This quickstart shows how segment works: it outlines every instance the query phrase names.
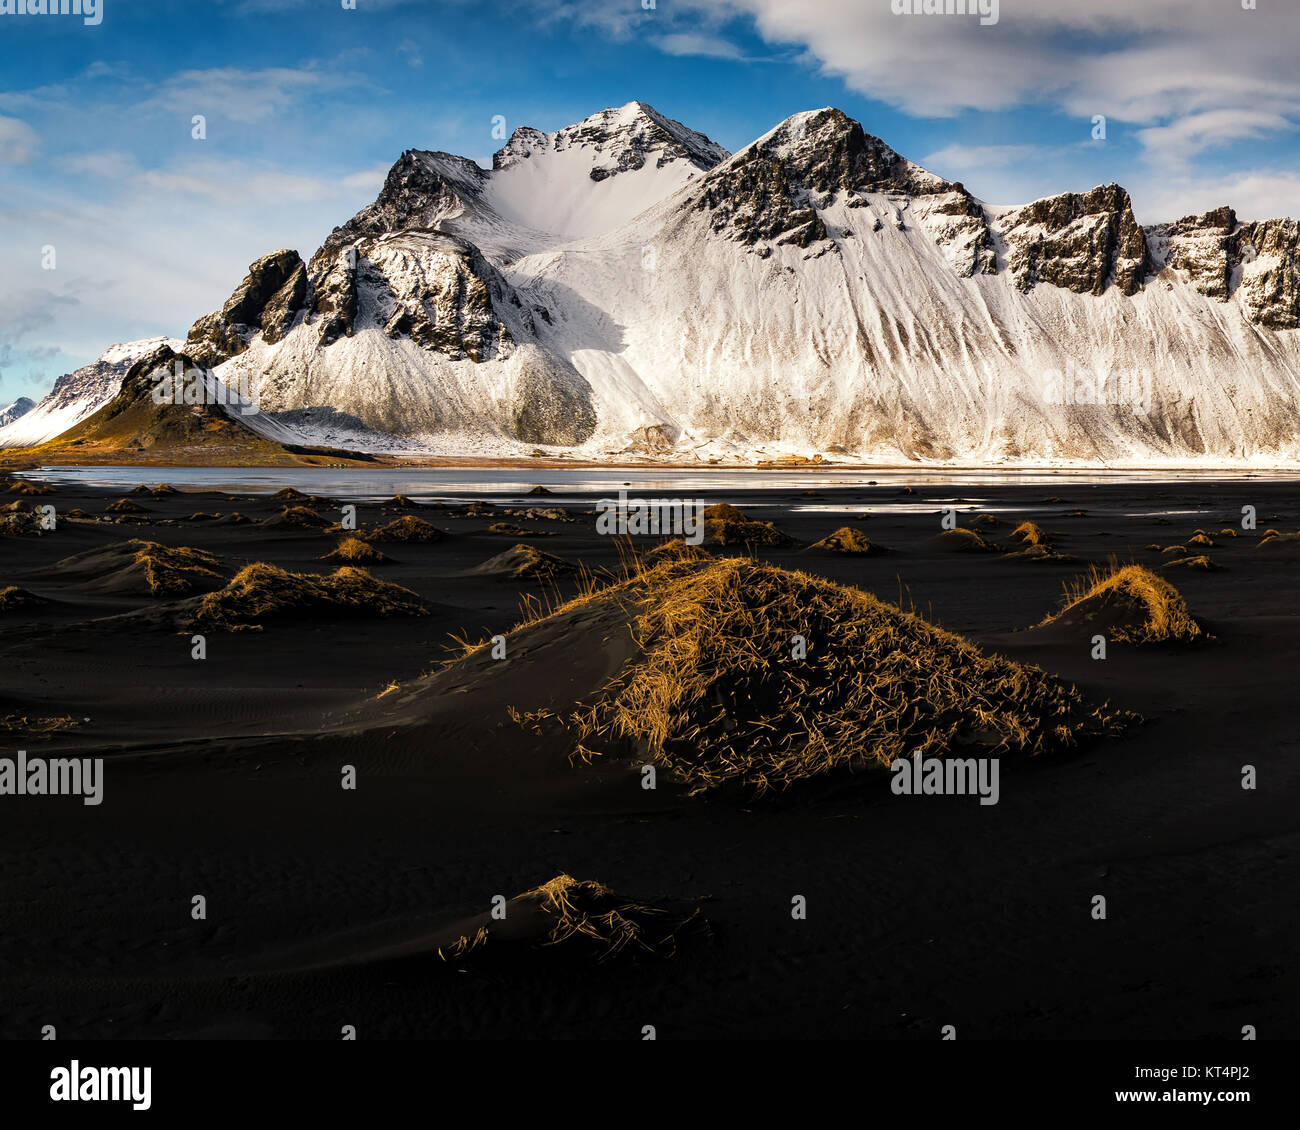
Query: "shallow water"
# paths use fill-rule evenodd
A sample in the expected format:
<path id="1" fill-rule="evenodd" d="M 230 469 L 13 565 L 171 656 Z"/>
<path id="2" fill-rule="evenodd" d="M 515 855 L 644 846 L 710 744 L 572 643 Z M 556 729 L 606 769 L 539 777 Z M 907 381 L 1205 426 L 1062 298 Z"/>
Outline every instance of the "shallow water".
<path id="1" fill-rule="evenodd" d="M 627 469 L 623 468 L 334 468 L 54 466 L 23 473 L 28 479 L 125 489 L 164 481 L 181 490 L 217 490 L 266 495 L 287 486 L 343 500 L 370 501 L 402 494 L 417 500 L 453 499 L 482 494 L 524 494 L 537 484 L 559 493 L 616 495 L 619 489 L 705 496 L 711 499 L 753 491 L 796 491 L 851 487 L 951 486 L 956 487 L 1050 485 L 1055 486 L 1152 483 L 1300 480 L 1300 471 L 1155 470 L 1025 470 L 910 468 L 782 471 L 710 468 Z"/>

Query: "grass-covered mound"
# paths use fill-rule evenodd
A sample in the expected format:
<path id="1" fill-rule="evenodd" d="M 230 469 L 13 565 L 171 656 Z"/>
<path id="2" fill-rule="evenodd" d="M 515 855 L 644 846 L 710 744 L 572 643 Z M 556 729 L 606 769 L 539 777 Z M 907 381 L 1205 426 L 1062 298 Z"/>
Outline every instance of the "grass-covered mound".
<path id="1" fill-rule="evenodd" d="M 489 527 L 489 533 L 506 536 L 521 537 L 536 537 L 553 536 L 554 532 L 530 529 L 506 522 L 494 522 Z"/>
<path id="2" fill-rule="evenodd" d="M 54 488 L 47 484 L 34 483 L 24 480 L 17 480 L 10 486 L 9 493 L 31 496 L 41 496 L 54 493 Z"/>
<path id="3" fill-rule="evenodd" d="M 997 551 L 997 546 L 987 540 L 977 531 L 962 527 L 957 527 L 951 530 L 947 530 L 927 540 L 927 544 L 930 549 L 942 552 L 976 552 L 989 553 Z"/>
<path id="4" fill-rule="evenodd" d="M 15 585 L 0 587 L 0 613 L 16 612 L 28 610 L 45 606 L 52 603 L 47 599 Z"/>
<path id="5" fill-rule="evenodd" d="M 1192 616 L 1184 599 L 1170 583 L 1144 567 L 1134 564 L 1122 565 L 1115 563 L 1105 570 L 1093 567 L 1087 573 L 1066 584 L 1063 607 L 1038 625 L 1079 626 L 1097 630 L 1114 641 L 1138 645 L 1171 642 L 1192 642 L 1205 638 L 1205 633 Z"/>
<path id="6" fill-rule="evenodd" d="M 887 551 L 883 547 L 874 543 L 861 531 L 852 527 L 842 527 L 809 546 L 807 552 L 831 553 L 843 555 L 862 556 L 877 555 Z"/>
<path id="7" fill-rule="evenodd" d="M 546 552 L 532 545 L 521 543 L 492 557 L 475 568 L 473 572 L 514 580 L 549 580 L 559 576 L 576 572 L 576 566 L 560 557 Z"/>
<path id="8" fill-rule="evenodd" d="M 697 910 L 684 915 L 662 906 L 646 904 L 619 895 L 599 882 L 578 880 L 564 873 L 547 882 L 508 901 L 502 921 L 483 916 L 473 922 L 473 931 L 437 951 L 443 960 L 455 964 L 499 957 L 522 946 L 531 951 L 559 947 L 564 955 L 581 960 L 606 961 L 620 956 L 670 957 L 676 954 L 679 939 L 685 934 L 707 932 L 707 926 Z"/>
<path id="9" fill-rule="evenodd" d="M 426 610 L 417 595 L 406 588 L 376 579 L 362 569 L 343 565 L 330 576 L 292 573 L 273 565 L 259 562 L 243 567 L 224 588 L 206 595 L 197 604 L 186 628 L 228 630 L 257 629 L 265 620 L 322 613 L 387 617 L 426 615 Z"/>
<path id="10" fill-rule="evenodd" d="M 735 783 L 758 792 L 781 789 L 831 771 L 883 765 L 918 750 L 932 756 L 967 751 L 989 755 L 1030 755 L 1074 746 L 1092 736 L 1119 732 L 1127 716 L 1089 704 L 1077 689 L 1035 668 L 983 653 L 973 644 L 860 590 L 801 573 L 733 557 L 699 564 L 667 562 L 565 605 L 533 627 L 589 613 L 592 601 L 616 605 L 635 642 L 635 656 L 562 720 L 577 734 L 579 756 L 624 749 L 649 758 L 697 792 Z M 803 636 L 807 655 L 795 658 L 794 636 Z"/>
<path id="11" fill-rule="evenodd" d="M 123 497 L 112 503 L 106 508 L 106 512 L 110 513 L 125 514 L 144 514 L 149 512 L 146 509 L 133 501 L 129 498 Z"/>
<path id="12" fill-rule="evenodd" d="M 221 559 L 212 553 L 188 547 L 170 546 L 142 539 L 132 539 L 91 550 L 62 559 L 50 567 L 50 573 L 62 579 L 82 583 L 91 591 L 125 595 L 138 594 L 175 598 L 208 592 L 223 585 L 228 574 L 222 567 Z"/>
<path id="13" fill-rule="evenodd" d="M 380 550 L 358 537 L 352 536 L 343 538 L 332 552 L 323 556 L 320 560 L 356 565 L 369 564 L 374 565 L 388 563 L 391 559 Z"/>
<path id="14" fill-rule="evenodd" d="M 384 525 L 358 534 L 367 541 L 385 543 L 407 543 L 426 544 L 440 541 L 443 536 L 442 531 L 425 520 L 413 515 L 405 515 L 391 521 Z"/>
<path id="15" fill-rule="evenodd" d="M 705 530 L 704 543 L 712 545 L 779 548 L 794 545 L 794 540 L 770 523 L 749 518 L 743 511 L 729 504 L 724 503 L 707 506 L 703 513 Z"/>
<path id="16" fill-rule="evenodd" d="M 331 525 L 330 521 L 308 506 L 302 505 L 285 506 L 280 515 L 269 518 L 262 523 L 263 527 L 316 530 L 325 529 Z"/>

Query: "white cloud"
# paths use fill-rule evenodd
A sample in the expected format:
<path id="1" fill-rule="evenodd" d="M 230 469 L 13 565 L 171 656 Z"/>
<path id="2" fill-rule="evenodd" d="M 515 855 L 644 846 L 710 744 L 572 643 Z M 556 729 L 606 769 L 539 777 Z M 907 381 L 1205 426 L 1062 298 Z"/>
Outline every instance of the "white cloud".
<path id="1" fill-rule="evenodd" d="M 25 165 L 32 161 L 39 147 L 39 138 L 35 131 L 26 123 L 16 118 L 0 117 L 0 165 Z"/>
<path id="2" fill-rule="evenodd" d="M 745 56 L 738 46 L 722 37 L 713 34 L 690 32 L 675 32 L 653 38 L 652 42 L 661 50 L 668 54 L 676 56 L 697 56 L 736 60 L 742 60 Z"/>
<path id="3" fill-rule="evenodd" d="M 1256 139 L 1300 119 L 1300 69 L 1295 66 L 1295 44 L 1300 38 L 1300 6 L 1292 2 L 1261 5 L 1258 11 L 1246 11 L 1234 0 L 1002 0 L 998 24 L 981 27 L 977 16 L 896 16 L 885 0 L 686 0 L 711 25 L 746 14 L 768 42 L 798 45 L 824 73 L 841 78 L 851 89 L 919 116 L 950 117 L 969 110 L 993 111 L 1028 106 L 1051 107 L 1089 120 L 1096 113 L 1149 129 L 1142 137 L 1153 157 L 1178 161 L 1233 138 L 1231 131 L 1182 124 L 1184 119 L 1208 113 L 1241 115 Z"/>

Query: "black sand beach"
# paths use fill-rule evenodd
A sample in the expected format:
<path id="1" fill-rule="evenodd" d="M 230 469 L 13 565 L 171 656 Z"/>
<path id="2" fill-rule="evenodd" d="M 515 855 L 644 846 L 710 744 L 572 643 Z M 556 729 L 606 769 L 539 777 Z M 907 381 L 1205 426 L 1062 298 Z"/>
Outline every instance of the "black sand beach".
<path id="1" fill-rule="evenodd" d="M 595 533 L 594 495 L 485 496 L 489 507 L 360 504 L 357 525 L 371 529 L 412 514 L 443 532 L 436 542 L 374 541 L 389 562 L 361 567 L 418 595 L 426 614 L 382 616 L 324 611 L 267 619 L 261 630 L 205 630 L 207 658 L 195 661 L 176 601 L 202 596 L 152 595 L 136 569 L 55 564 L 135 538 L 217 556 L 217 586 L 253 561 L 324 576 L 339 535 L 283 517 L 284 501 L 211 492 L 127 494 L 142 512 L 109 512 L 121 493 L 63 484 L 51 494 L 0 499 L 57 508 L 55 531 L 0 534 L 0 580 L 44 600 L 1 610 L 3 755 L 104 757 L 103 804 L 72 797 L 1 797 L 0 1037 L 31 1038 L 51 1024 L 62 1038 L 336 1038 L 347 1024 L 365 1038 L 641 1039 L 647 1024 L 662 1038 L 935 1038 L 950 1024 L 962 1039 L 1238 1039 L 1245 1024 L 1272 1038 L 1297 1037 L 1300 750 L 1293 699 L 1300 662 L 1300 558 L 1293 543 L 1261 544 L 1265 531 L 1300 529 L 1298 486 L 1264 481 L 980 487 L 974 503 L 941 486 L 818 489 L 791 474 L 787 488 L 706 496 L 776 525 L 794 544 L 752 549 L 758 560 L 863 589 L 1021 664 L 1034 664 L 1144 721 L 1079 749 L 1002 763 L 1000 801 L 891 794 L 889 773 L 869 769 L 763 798 L 738 790 L 692 796 L 662 773 L 655 791 L 642 789 L 641 756 L 572 759 L 572 737 L 518 725 L 511 712 L 573 706 L 575 696 L 610 674 L 630 647 L 625 628 L 580 618 L 512 653 L 488 675 L 483 662 L 417 683 L 458 651 L 452 634 L 479 641 L 518 623 L 522 596 L 554 607 L 627 559 L 626 546 Z M 686 921 L 673 952 L 596 956 L 570 947 L 488 942 L 483 960 L 460 960 L 447 949 L 486 922 L 495 896 L 511 899 L 566 873 Z M 1032 628 L 1060 606 L 1062 584 L 1112 557 L 1145 565 L 1175 585 L 1210 639 L 1195 645 L 1113 646 L 1096 661 L 1087 626 Z M 478 567 L 522 542 L 584 569 L 541 582 Z M 934 541 L 946 506 L 997 548 L 963 552 Z M 847 525 L 890 552 L 847 557 L 807 547 Z M 1012 530 L 1033 520 L 1063 560 L 1016 558 Z M 337 500 L 290 500 L 333 524 L 342 514 Z M 1201 529 L 1213 544 L 1167 554 L 1146 547 L 1185 545 Z M 1215 568 L 1164 567 L 1178 556 L 1205 556 Z M 1241 529 L 1242 506 L 1257 508 L 1257 530 Z M 746 553 L 742 546 L 705 546 L 718 557 Z M 793 897 L 805 896 L 807 919 L 791 918 Z M 1258 788 L 1242 789 L 1244 765 L 1255 767 Z M 206 898 L 206 919 L 192 918 L 193 896 Z M 559 508 L 564 519 L 518 511 Z M 350 764 L 358 787 L 339 786 Z"/>

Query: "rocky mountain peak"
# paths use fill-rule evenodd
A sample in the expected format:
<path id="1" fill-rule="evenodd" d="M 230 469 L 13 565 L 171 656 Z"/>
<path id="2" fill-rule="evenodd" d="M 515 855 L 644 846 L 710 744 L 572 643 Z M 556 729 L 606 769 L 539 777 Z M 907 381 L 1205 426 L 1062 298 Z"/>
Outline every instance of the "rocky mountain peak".
<path id="1" fill-rule="evenodd" d="M 595 181 L 604 180 L 621 172 L 643 168 L 648 162 L 659 168 L 677 161 L 685 161 L 703 172 L 711 169 L 727 158 L 727 151 L 705 136 L 661 114 L 645 103 L 634 101 L 620 107 L 603 110 L 575 124 L 551 133 L 544 133 L 528 126 L 516 129 L 508 142 L 493 158 L 493 172 L 504 171 L 544 153 L 561 153 L 578 149 L 587 150 L 592 160 L 589 176 Z"/>

